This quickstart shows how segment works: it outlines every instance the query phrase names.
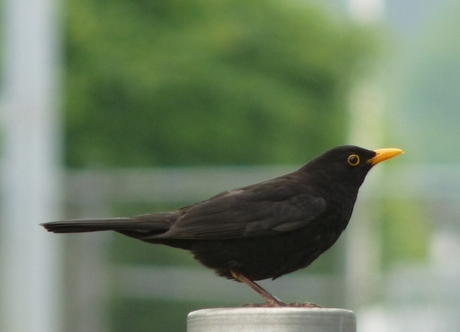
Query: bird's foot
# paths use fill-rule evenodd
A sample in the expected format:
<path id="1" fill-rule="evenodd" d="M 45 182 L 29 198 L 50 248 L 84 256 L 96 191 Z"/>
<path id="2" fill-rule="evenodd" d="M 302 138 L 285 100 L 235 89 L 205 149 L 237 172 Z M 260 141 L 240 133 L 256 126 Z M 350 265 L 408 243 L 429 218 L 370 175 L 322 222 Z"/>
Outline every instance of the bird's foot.
<path id="1" fill-rule="evenodd" d="M 296 302 L 286 305 L 289 307 L 307 308 L 324 308 L 320 305 L 318 305 L 314 303 L 306 302 L 302 303 Z"/>
<path id="2" fill-rule="evenodd" d="M 302 303 L 298 302 L 287 304 L 283 302 L 279 301 L 268 301 L 264 303 L 247 303 L 242 305 L 242 307 L 265 308 L 282 307 L 303 308 L 313 308 L 311 309 L 318 308 L 324 308 L 321 306 L 313 303 L 307 302 Z"/>
<path id="3" fill-rule="evenodd" d="M 279 300 L 275 297 L 271 297 L 273 298 L 266 298 L 266 302 L 264 303 L 251 303 L 243 304 L 242 307 L 285 307 L 289 306 L 289 305 Z"/>
<path id="4" fill-rule="evenodd" d="M 279 307 L 284 307 L 289 306 L 286 304 L 281 302 L 277 303 L 269 303 L 265 302 L 267 303 L 247 303 L 242 305 L 242 307 L 260 308 Z"/>
<path id="5" fill-rule="evenodd" d="M 316 304 L 308 302 L 302 303 L 297 302 L 289 304 L 287 304 L 279 300 L 279 299 L 268 292 L 259 285 L 253 281 L 242 274 L 234 270 L 230 270 L 231 273 L 235 280 L 239 281 L 244 283 L 250 287 L 263 297 L 266 303 L 258 304 L 254 304 L 250 303 L 242 305 L 244 307 L 285 307 L 308 308 L 323 308 Z"/>

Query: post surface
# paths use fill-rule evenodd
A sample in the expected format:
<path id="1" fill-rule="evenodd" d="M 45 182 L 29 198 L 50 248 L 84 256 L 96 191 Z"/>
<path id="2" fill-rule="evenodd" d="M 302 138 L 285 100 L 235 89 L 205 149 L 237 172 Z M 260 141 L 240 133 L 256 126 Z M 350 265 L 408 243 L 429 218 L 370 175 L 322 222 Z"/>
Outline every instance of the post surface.
<path id="1" fill-rule="evenodd" d="M 1 76 L 0 125 L 1 136 L 0 207 L 0 331 L 17 332 L 27 331 L 42 332 L 56 332 L 62 330 L 61 317 L 61 282 L 59 265 L 60 238 L 48 235 L 38 224 L 58 219 L 61 195 L 60 163 L 61 122 L 58 108 L 60 89 L 60 28 L 58 14 L 58 0 L 6 0 L 1 12 L 4 36 L 0 40 L 4 52 Z"/>
<path id="2" fill-rule="evenodd" d="M 288 307 L 274 308 L 241 308 L 227 308 L 205 309 L 194 311 L 189 314 L 187 320 L 187 332 L 244 332 L 246 331 L 257 332 L 356 332 L 356 319 L 353 312 L 345 309 L 313 308 L 292 308 Z"/>

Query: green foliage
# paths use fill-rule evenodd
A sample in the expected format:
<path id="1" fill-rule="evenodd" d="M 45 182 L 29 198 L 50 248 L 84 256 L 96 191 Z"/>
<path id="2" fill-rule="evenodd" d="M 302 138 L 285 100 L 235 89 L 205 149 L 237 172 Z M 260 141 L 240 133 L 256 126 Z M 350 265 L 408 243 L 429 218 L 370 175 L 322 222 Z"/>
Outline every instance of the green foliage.
<path id="1" fill-rule="evenodd" d="M 120 301 L 114 301 L 113 308 L 116 315 L 112 316 L 113 331 L 118 332 L 124 332 L 128 331 L 139 332 L 163 332 L 186 331 L 186 318 L 188 313 L 202 307 L 212 307 L 215 303 L 204 303 L 202 302 L 192 303 L 168 301 L 157 301 L 142 299 L 120 299 Z"/>
<path id="2" fill-rule="evenodd" d="M 344 142 L 347 99 L 346 95 L 355 64 L 370 53 L 366 38 L 344 22 L 334 21 L 323 12 L 297 2 L 251 0 L 217 1 L 141 0 L 127 1 L 82 0 L 69 2 L 67 8 L 66 58 L 68 65 L 66 79 L 66 165 L 72 167 L 105 166 L 210 165 L 225 164 L 302 163 L 322 150 Z"/>
<path id="3" fill-rule="evenodd" d="M 399 200 L 389 200 L 384 202 L 382 211 L 384 211 L 382 221 L 382 244 L 383 246 L 382 251 L 383 255 L 382 260 L 385 269 L 395 264 L 400 264 L 412 261 L 421 261 L 426 260 L 428 253 L 427 254 L 430 230 L 429 219 L 427 211 L 420 202 L 407 200 L 403 201 Z"/>

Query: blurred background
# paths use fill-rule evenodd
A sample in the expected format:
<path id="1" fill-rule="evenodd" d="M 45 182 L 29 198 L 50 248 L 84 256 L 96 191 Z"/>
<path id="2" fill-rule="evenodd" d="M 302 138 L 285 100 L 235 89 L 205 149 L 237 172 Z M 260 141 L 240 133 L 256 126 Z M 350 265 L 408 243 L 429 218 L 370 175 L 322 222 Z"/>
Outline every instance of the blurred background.
<path id="1" fill-rule="evenodd" d="M 363 186 L 349 227 L 337 244 L 307 269 L 261 284 L 286 302 L 305 301 L 353 310 L 357 315 L 359 332 L 460 331 L 460 230 L 458 202 L 460 195 L 460 161 L 458 132 L 460 96 L 460 2 L 452 0 L 337 0 L 317 1 L 257 0 L 191 1 L 169 0 L 6 0 L 1 3 L 1 86 L 1 114 L 0 325 L 2 331 L 74 332 L 185 331 L 186 313 L 202 308 L 235 306 L 260 300 L 253 291 L 242 285 L 213 276 L 213 272 L 197 264 L 188 252 L 146 244 L 112 233 L 58 236 L 46 233 L 38 223 L 64 218 L 122 216 L 174 209 L 229 189 L 253 183 L 292 171 L 329 147 L 349 143 L 369 148 L 399 147 L 406 153 L 371 172 Z"/>

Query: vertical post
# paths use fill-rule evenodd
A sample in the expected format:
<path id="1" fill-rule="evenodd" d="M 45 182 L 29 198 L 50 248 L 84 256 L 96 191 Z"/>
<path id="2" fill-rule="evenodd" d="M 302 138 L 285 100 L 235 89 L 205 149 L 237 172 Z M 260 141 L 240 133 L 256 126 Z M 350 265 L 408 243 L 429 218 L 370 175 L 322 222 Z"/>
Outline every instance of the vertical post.
<path id="1" fill-rule="evenodd" d="M 361 197 L 356 204 L 353 218 L 346 233 L 346 272 L 347 306 L 354 307 L 361 305 L 373 297 L 378 279 L 380 268 L 379 264 L 380 254 L 379 236 L 376 230 L 378 212 L 375 205 Z M 373 149 L 382 147 L 384 126 L 383 115 L 384 108 L 378 68 L 372 68 L 369 75 L 354 83 L 354 87 L 350 97 L 350 117 L 349 142 L 367 148 Z M 349 12 L 351 17 L 357 23 L 370 26 L 379 22 L 383 19 L 384 11 L 384 0 L 348 0 Z M 362 194 L 376 187 L 379 177 L 378 170 L 373 170 L 371 175 L 367 179 L 361 190 Z"/>
<path id="2" fill-rule="evenodd" d="M 69 295 L 67 306 L 68 332 L 107 332 L 111 330 L 109 315 L 109 300 L 111 281 L 109 277 L 108 254 L 110 235 L 106 232 L 96 232 L 92 234 L 75 234 L 68 239 L 66 266 L 66 275 L 68 275 L 65 286 Z M 80 181 L 79 185 L 82 189 L 80 210 L 76 217 L 81 218 L 89 218 L 102 217 L 110 215 L 110 207 L 107 201 L 106 188 L 99 180 L 99 186 L 94 184 L 98 181 L 93 181 L 93 177 L 89 177 L 87 181 Z"/>
<path id="3" fill-rule="evenodd" d="M 59 30 L 56 23 L 56 6 L 52 0 L 7 0 L 4 5 L 3 21 L 4 42 L 3 85 L 1 111 L 1 153 L 2 161 L 0 223 L 1 286 L 0 331 L 20 331 L 53 332 L 61 330 L 59 321 L 62 316 L 58 309 L 60 289 L 58 262 L 58 238 L 47 235 L 38 224 L 57 218 L 60 176 L 59 161 L 60 140 L 59 119 L 56 108 L 57 104 L 58 53 L 57 36 Z"/>
<path id="4" fill-rule="evenodd" d="M 288 307 L 276 308 L 257 308 L 229 308 L 205 309 L 192 312 L 188 315 L 187 324 L 187 332 L 279 332 L 356 332 L 356 319 L 353 312 L 343 309 L 297 308 Z"/>

